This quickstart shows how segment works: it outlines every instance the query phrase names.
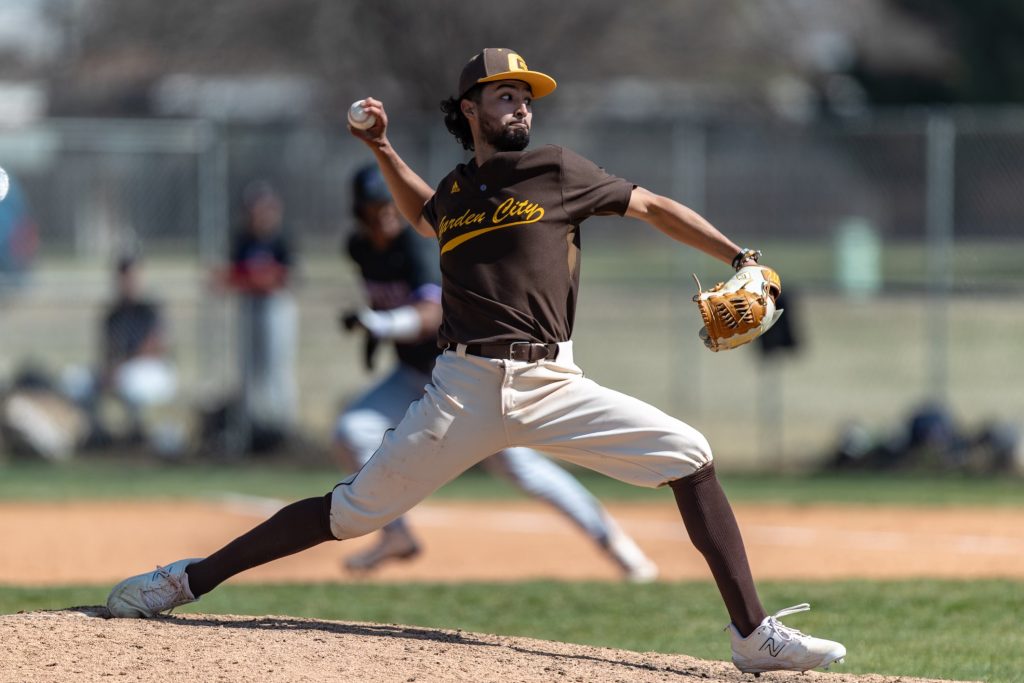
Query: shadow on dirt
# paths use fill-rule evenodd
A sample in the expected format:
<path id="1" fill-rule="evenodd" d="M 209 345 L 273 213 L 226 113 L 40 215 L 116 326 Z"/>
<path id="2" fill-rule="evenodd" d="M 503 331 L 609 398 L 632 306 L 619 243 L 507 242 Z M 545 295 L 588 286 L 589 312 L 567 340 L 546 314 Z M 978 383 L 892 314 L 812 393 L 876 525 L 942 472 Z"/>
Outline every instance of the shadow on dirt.
<path id="1" fill-rule="evenodd" d="M 180 626 L 297 632 L 306 631 L 365 637 L 389 637 L 428 641 L 446 644 L 499 648 L 503 647 L 525 655 L 563 660 L 587 661 L 646 671 L 659 671 L 679 675 L 699 675 L 699 669 L 687 667 L 667 667 L 654 664 L 629 662 L 585 654 L 571 654 L 502 642 L 498 635 L 499 642 L 489 642 L 473 635 L 461 632 L 393 625 L 334 622 L 288 617 L 221 618 L 199 615 L 168 615 L 152 619 L 171 626 Z M 77 612 L 90 617 L 109 619 L 113 618 L 105 606 L 78 606 L 54 612 Z"/>

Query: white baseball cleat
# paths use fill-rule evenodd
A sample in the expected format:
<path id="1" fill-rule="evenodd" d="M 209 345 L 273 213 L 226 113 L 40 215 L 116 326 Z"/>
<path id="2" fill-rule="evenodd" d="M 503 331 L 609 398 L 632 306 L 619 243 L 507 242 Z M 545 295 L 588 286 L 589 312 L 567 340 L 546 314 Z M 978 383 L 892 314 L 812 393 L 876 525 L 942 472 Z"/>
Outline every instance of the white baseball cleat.
<path id="1" fill-rule="evenodd" d="M 627 568 L 625 574 L 626 581 L 630 583 L 639 584 L 651 583 L 657 580 L 659 575 L 659 570 L 656 564 L 652 561 L 646 558 L 642 562 L 635 564 Z"/>
<path id="2" fill-rule="evenodd" d="M 400 530 L 389 530 L 381 532 L 379 541 L 369 549 L 348 557 L 344 561 L 345 568 L 351 571 L 368 572 L 377 568 L 380 564 L 392 560 L 408 560 L 413 558 L 421 552 L 420 546 L 408 531 Z"/>
<path id="3" fill-rule="evenodd" d="M 657 565 L 647 556 L 631 537 L 626 534 L 613 520 L 608 519 L 609 534 L 607 540 L 606 551 L 621 568 L 626 580 L 632 583 L 649 583 L 654 581 L 658 578 L 659 572 Z"/>
<path id="4" fill-rule="evenodd" d="M 786 615 L 809 610 L 811 605 L 804 603 L 778 611 L 775 615 L 766 617 L 748 638 L 743 638 L 733 624 L 728 625 L 732 643 L 732 661 L 741 672 L 757 674 L 772 671 L 805 671 L 820 667 L 827 668 L 834 662 L 842 663 L 846 653 L 845 647 L 837 642 L 816 638 L 784 625 L 778 619 Z"/>
<path id="5" fill-rule="evenodd" d="M 182 559 L 163 567 L 158 566 L 155 571 L 131 577 L 117 584 L 112 590 L 107 601 L 108 609 L 112 617 L 135 618 L 150 618 L 184 604 L 197 601 L 190 589 L 185 568 L 203 558 Z"/>

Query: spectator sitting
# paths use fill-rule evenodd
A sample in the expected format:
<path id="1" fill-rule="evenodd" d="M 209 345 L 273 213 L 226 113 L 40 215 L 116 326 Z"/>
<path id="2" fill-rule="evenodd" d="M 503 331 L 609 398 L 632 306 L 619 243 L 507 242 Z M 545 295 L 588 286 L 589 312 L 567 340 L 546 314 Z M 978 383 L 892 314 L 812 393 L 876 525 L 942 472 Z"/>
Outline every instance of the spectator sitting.
<path id="1" fill-rule="evenodd" d="M 107 445 L 114 439 L 102 416 L 102 399 L 109 394 L 123 406 L 129 426 L 124 437 L 129 442 L 139 443 L 147 437 L 142 415 L 147 407 L 165 404 L 174 397 L 177 387 L 176 370 L 168 358 L 164 325 L 160 305 L 141 297 L 140 260 L 134 256 L 125 256 L 118 261 L 116 269 L 116 297 L 104 315 L 101 332 L 101 355 L 98 369 L 92 373 L 72 370 L 65 376 L 65 390 L 89 413 L 91 428 L 88 445 Z"/>

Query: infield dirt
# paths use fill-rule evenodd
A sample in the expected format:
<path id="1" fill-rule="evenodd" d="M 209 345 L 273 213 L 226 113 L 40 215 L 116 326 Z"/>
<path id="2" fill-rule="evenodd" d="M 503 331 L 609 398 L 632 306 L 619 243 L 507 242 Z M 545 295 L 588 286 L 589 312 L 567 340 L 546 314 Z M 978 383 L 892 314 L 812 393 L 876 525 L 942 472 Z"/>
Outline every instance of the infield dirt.
<path id="1" fill-rule="evenodd" d="M 935 508 L 872 506 L 737 505 L 736 510 L 755 575 L 761 580 L 931 577 L 940 578 L 1024 578 L 1024 510 L 1012 508 Z M 4 538 L 4 552 L 0 554 L 0 584 L 37 585 L 108 583 L 184 557 L 203 557 L 250 528 L 281 506 L 279 501 L 236 497 L 215 501 L 103 501 L 55 503 L 0 503 L 0 538 Z M 536 579 L 615 580 L 619 571 L 580 531 L 551 509 L 531 501 L 469 502 L 427 501 L 408 515 L 426 550 L 414 562 L 389 565 L 369 578 L 375 581 L 491 581 Z M 708 579 L 707 565 L 688 541 L 674 504 L 614 503 L 607 508 L 660 567 L 663 580 Z M 342 573 L 339 559 L 374 542 L 372 536 L 335 544 L 329 543 L 249 571 L 232 580 L 239 582 L 340 581 L 367 580 Z"/>
<path id="2" fill-rule="evenodd" d="M 105 608 L 88 607 L 58 611 L 0 616 L 0 642 L 5 643 L 0 682 L 64 682 L 70 680 L 125 680 L 149 682 L 238 681 L 468 682 L 479 683 L 545 682 L 692 683 L 750 683 L 755 679 L 739 673 L 730 663 L 704 661 L 682 655 L 642 653 L 546 641 L 394 625 L 339 622 L 283 617 L 255 617 L 187 615 L 149 620 L 104 619 Z M 802 674 L 765 674 L 758 681 L 804 683 L 925 683 L 928 679 L 814 672 Z"/>

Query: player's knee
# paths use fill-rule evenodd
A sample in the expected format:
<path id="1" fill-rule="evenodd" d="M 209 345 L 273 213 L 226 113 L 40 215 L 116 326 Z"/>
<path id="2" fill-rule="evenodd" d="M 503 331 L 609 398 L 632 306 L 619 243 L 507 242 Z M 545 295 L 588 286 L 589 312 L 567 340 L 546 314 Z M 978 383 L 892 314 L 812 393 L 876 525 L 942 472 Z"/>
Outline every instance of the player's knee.
<path id="1" fill-rule="evenodd" d="M 341 515 L 335 514 L 332 510 L 330 527 L 332 535 L 339 540 L 345 540 L 355 538 L 366 535 L 378 530 L 384 526 L 384 523 L 371 523 L 364 518 L 358 518 L 347 515 Z"/>
<path id="2" fill-rule="evenodd" d="M 337 485 L 331 495 L 329 516 L 331 533 L 339 540 L 354 538 L 371 533 L 383 527 L 391 519 L 382 511 L 377 511 L 366 506 L 362 506 L 351 500 L 348 486 L 354 478 L 354 475 Z"/>
<path id="3" fill-rule="evenodd" d="M 710 444 L 702 434 L 694 430 L 688 433 L 678 435 L 674 444 L 674 450 L 678 453 L 680 458 L 684 460 L 693 467 L 694 471 L 713 461 L 713 456 Z"/>
<path id="4" fill-rule="evenodd" d="M 660 443 L 664 457 L 660 459 L 660 465 L 658 472 L 660 478 L 652 486 L 674 485 L 678 482 L 686 480 L 712 463 L 713 458 L 710 446 L 706 439 L 697 431 L 679 433 L 668 437 L 662 437 Z"/>
<path id="5" fill-rule="evenodd" d="M 713 454 L 710 444 L 704 436 L 702 434 L 694 446 L 694 457 L 699 461 L 701 466 L 707 465 L 713 461 Z"/>

